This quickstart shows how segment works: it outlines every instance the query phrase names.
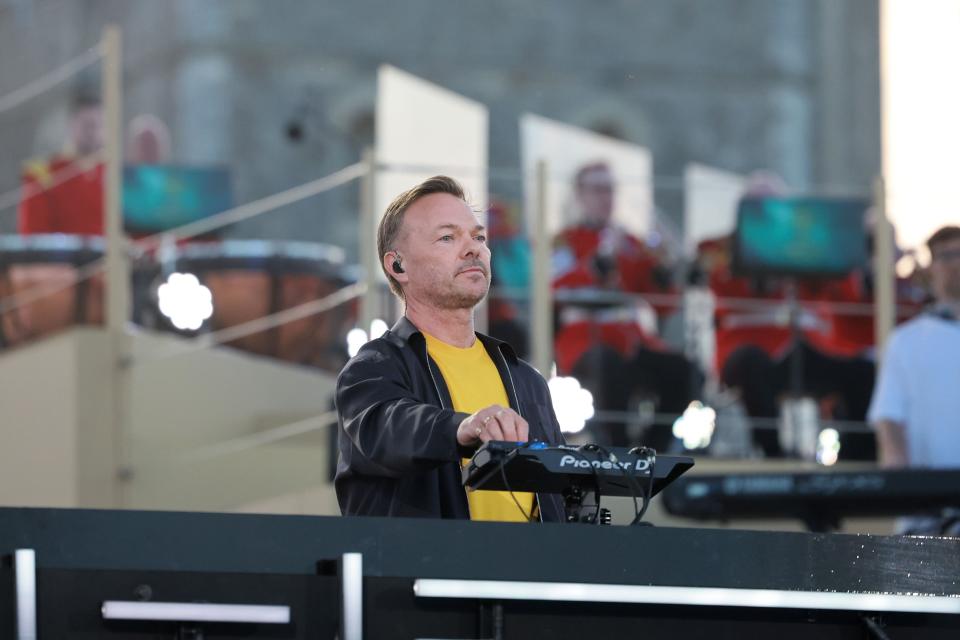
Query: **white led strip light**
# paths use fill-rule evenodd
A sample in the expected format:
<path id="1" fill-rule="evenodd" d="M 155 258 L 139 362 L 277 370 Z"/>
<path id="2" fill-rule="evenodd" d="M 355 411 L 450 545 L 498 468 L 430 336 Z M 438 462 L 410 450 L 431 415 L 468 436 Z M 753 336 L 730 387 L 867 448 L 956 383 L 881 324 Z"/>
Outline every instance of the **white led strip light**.
<path id="1" fill-rule="evenodd" d="M 361 553 L 343 553 L 341 561 L 341 630 L 340 637 L 344 640 L 362 640 L 363 602 L 363 565 Z"/>
<path id="2" fill-rule="evenodd" d="M 165 621 L 282 624 L 288 624 L 290 620 L 290 608 L 285 606 L 217 604 L 162 602 L 104 601 L 102 608 L 103 619 L 118 620 L 140 620 Z"/>
<path id="3" fill-rule="evenodd" d="M 16 549 L 14 555 L 16 592 L 16 618 L 17 640 L 37 640 L 36 608 L 37 586 L 36 581 L 36 552 L 31 549 Z"/>
<path id="4" fill-rule="evenodd" d="M 823 592 L 753 589 L 621 585 L 605 584 L 417 579 L 414 584 L 414 594 L 419 597 L 501 600 L 592 602 L 769 608 L 924 613 L 960 614 L 960 596 L 946 596 Z"/>

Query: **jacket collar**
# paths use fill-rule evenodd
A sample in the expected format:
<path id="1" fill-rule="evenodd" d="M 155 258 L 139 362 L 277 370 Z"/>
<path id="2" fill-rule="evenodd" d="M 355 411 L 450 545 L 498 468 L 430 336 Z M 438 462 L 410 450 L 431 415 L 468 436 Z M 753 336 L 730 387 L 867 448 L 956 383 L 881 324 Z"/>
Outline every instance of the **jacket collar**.
<path id="1" fill-rule="evenodd" d="M 421 331 L 404 315 L 395 323 L 390 332 L 397 338 L 404 343 L 408 343 L 412 340 L 422 341 L 425 340 Z M 497 350 L 510 360 L 511 364 L 517 364 L 519 360 L 511 346 L 507 343 L 492 337 L 476 332 L 476 336 L 484 345 L 488 351 Z"/>

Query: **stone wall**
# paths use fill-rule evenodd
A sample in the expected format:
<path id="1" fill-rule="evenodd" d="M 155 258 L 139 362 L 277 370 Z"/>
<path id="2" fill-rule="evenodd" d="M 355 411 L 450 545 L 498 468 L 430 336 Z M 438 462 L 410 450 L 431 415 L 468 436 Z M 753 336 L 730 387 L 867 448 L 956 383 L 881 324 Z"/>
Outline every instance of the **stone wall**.
<path id="1" fill-rule="evenodd" d="M 247 201 L 325 174 L 357 160 L 363 147 L 372 143 L 376 68 L 386 62 L 487 104 L 491 111 L 491 190 L 512 199 L 519 197 L 517 116 L 526 110 L 650 146 L 654 151 L 658 206 L 679 221 L 683 202 L 674 188 L 686 162 L 700 161 L 741 173 L 767 166 L 801 190 L 836 184 L 865 192 L 880 166 L 877 0 L 601 0 L 446 2 L 435 0 L 329 2 L 230 0 L 158 2 L 151 0 L 9 0 L 0 6 L 0 96 L 95 43 L 103 24 L 113 21 L 124 27 L 127 115 L 153 111 L 170 124 L 178 163 L 226 163 L 234 168 L 236 201 Z M 230 236 L 324 240 L 341 245 L 355 256 L 356 184 L 231 228 Z M 0 193 L 17 185 L 18 164 L 29 156 L 51 150 L 62 134 L 67 88 L 60 88 L 10 113 L 0 114 Z M 13 212 L 0 212 L 0 231 L 12 230 Z"/>

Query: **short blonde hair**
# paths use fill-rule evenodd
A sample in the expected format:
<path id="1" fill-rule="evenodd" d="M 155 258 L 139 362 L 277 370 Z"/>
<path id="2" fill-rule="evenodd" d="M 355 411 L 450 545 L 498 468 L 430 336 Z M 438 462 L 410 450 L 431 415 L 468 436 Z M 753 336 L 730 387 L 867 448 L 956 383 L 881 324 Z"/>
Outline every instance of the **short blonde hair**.
<path id="1" fill-rule="evenodd" d="M 464 189 L 456 180 L 447 176 L 438 175 L 430 178 L 397 196 L 388 206 L 378 226 L 377 239 L 377 248 L 381 266 L 392 291 L 403 300 L 404 296 L 401 286 L 383 264 L 383 259 L 386 254 L 395 250 L 395 245 L 400 234 L 405 214 L 409 207 L 425 196 L 440 193 L 449 194 L 461 200 L 466 201 Z"/>

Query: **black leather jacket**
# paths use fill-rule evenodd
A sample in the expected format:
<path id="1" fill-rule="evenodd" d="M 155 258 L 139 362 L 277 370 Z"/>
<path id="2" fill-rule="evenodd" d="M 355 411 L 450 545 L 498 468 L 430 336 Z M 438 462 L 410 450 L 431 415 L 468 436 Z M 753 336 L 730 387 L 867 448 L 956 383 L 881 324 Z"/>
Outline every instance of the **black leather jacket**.
<path id="1" fill-rule="evenodd" d="M 334 486 L 343 515 L 426 517 L 470 519 L 467 499 L 462 483 L 459 459 L 472 456 L 473 450 L 460 447 L 455 437 L 459 425 L 468 414 L 455 412 L 445 382 L 436 364 L 428 356 L 425 338 L 405 316 L 380 338 L 370 341 L 345 366 L 338 377 L 335 401 L 338 413 L 339 457 Z M 556 444 L 564 443 L 545 381 L 530 365 L 516 357 L 510 345 L 477 333 L 498 368 L 512 407 L 529 422 L 530 439 Z M 563 521 L 563 503 L 558 495 L 544 494 L 537 496 L 541 521 Z"/>

